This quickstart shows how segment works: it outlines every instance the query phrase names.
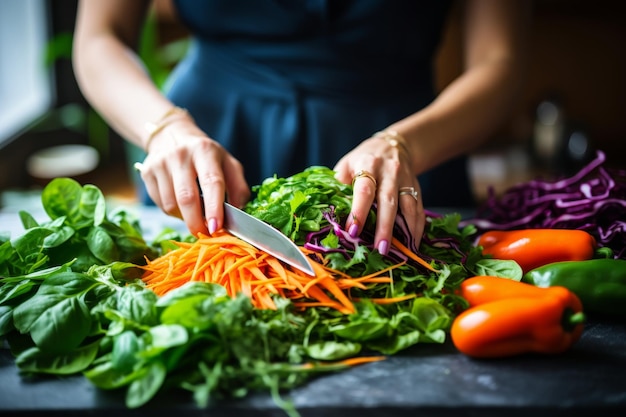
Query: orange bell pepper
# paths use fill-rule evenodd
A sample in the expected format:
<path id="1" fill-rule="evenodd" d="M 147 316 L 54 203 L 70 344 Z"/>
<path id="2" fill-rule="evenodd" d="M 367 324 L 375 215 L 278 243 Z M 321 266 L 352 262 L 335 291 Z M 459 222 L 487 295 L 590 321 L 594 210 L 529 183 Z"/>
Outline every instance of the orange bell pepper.
<path id="1" fill-rule="evenodd" d="M 546 293 L 544 289 L 534 285 L 521 282 L 506 278 L 491 276 L 474 276 L 463 281 L 459 288 L 459 293 L 464 299 L 468 301 L 470 307 L 476 306 L 497 300 L 503 299 L 520 298 L 538 298 L 544 296 Z"/>
<path id="2" fill-rule="evenodd" d="M 531 285 L 503 278 L 483 276 L 467 279 L 461 286 L 461 293 L 469 302 L 470 308 L 460 314 L 453 322 L 451 329 L 451 339 L 458 350 L 466 355 L 479 358 L 502 357 L 532 352 L 550 354 L 563 352 L 579 339 L 583 330 L 584 315 L 581 302 L 575 294 L 563 287 L 538 288 Z"/>
<path id="3" fill-rule="evenodd" d="M 499 231 L 488 231 L 479 237 L 477 244 L 483 248 L 483 254 L 492 256 L 496 259 L 509 260 L 514 260 L 520 265 L 524 273 L 536 268 L 553 262 L 587 260 L 593 257 L 597 244 L 595 238 L 587 232 L 582 230 L 560 229 L 525 229 L 521 230 Z"/>

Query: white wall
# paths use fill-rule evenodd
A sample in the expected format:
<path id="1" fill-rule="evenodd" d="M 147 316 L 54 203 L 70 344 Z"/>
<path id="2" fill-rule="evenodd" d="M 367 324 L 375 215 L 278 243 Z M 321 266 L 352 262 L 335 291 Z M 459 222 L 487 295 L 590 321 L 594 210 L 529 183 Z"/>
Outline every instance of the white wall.
<path id="1" fill-rule="evenodd" d="M 45 113 L 52 105 L 54 94 L 52 68 L 47 68 L 44 62 L 46 46 L 49 34 L 49 23 L 46 0 L 0 0 L 0 149 L 14 138 L 30 124 Z"/>

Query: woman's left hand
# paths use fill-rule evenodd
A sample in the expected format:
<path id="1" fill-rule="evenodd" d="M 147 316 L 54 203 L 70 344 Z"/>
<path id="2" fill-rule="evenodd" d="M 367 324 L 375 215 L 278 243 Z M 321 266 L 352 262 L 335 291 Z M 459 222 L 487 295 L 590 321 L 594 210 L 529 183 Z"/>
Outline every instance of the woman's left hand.
<path id="1" fill-rule="evenodd" d="M 352 209 L 345 226 L 350 235 L 357 236 L 361 233 L 366 218 L 373 204 L 377 203 L 377 218 L 374 244 L 380 253 L 386 254 L 390 247 L 396 215 L 399 209 L 405 218 L 415 244 L 415 248 L 419 247 L 425 224 L 425 216 L 419 183 L 412 167 L 409 151 L 405 143 L 395 139 L 393 134 L 382 132 L 364 141 L 338 161 L 334 169 L 337 173 L 336 176 L 341 182 L 353 184 L 353 196 Z"/>

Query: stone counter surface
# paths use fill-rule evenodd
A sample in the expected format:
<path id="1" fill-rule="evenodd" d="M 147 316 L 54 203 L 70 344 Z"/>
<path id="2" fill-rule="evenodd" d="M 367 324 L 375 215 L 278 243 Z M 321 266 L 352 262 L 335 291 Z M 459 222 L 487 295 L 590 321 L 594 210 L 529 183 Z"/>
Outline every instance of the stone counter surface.
<path id="1" fill-rule="evenodd" d="M 503 359 L 475 360 L 458 353 L 449 342 L 442 345 L 420 345 L 380 362 L 363 365 L 339 373 L 323 375 L 286 394 L 292 401 L 302 416 L 395 416 L 569 416 L 626 416 L 626 323 L 590 320 L 581 338 L 569 351 L 558 355 L 524 355 Z M 260 393 L 241 399 L 213 403 L 208 409 L 198 408 L 187 392 L 171 391 L 157 395 L 154 401 L 137 410 L 125 409 L 122 392 L 100 391 L 81 376 L 28 379 L 20 376 L 7 348 L 0 350 L 0 415 L 83 416 L 212 416 L 286 416 L 267 393 Z"/>

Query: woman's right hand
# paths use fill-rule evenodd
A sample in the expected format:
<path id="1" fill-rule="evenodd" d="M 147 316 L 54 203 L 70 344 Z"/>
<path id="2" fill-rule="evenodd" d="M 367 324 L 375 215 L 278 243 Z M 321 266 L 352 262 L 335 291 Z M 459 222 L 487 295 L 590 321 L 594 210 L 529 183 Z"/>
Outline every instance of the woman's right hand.
<path id="1" fill-rule="evenodd" d="M 199 233 L 211 234 L 223 227 L 223 204 L 225 200 L 238 207 L 242 207 L 250 197 L 250 189 L 245 179 L 242 164 L 217 142 L 209 137 L 196 126 L 191 117 L 185 117 L 168 124 L 164 129 L 155 134 L 149 145 L 148 154 L 142 164 L 141 175 L 151 199 L 166 213 L 183 219 L 191 233 L 195 235 Z"/>

